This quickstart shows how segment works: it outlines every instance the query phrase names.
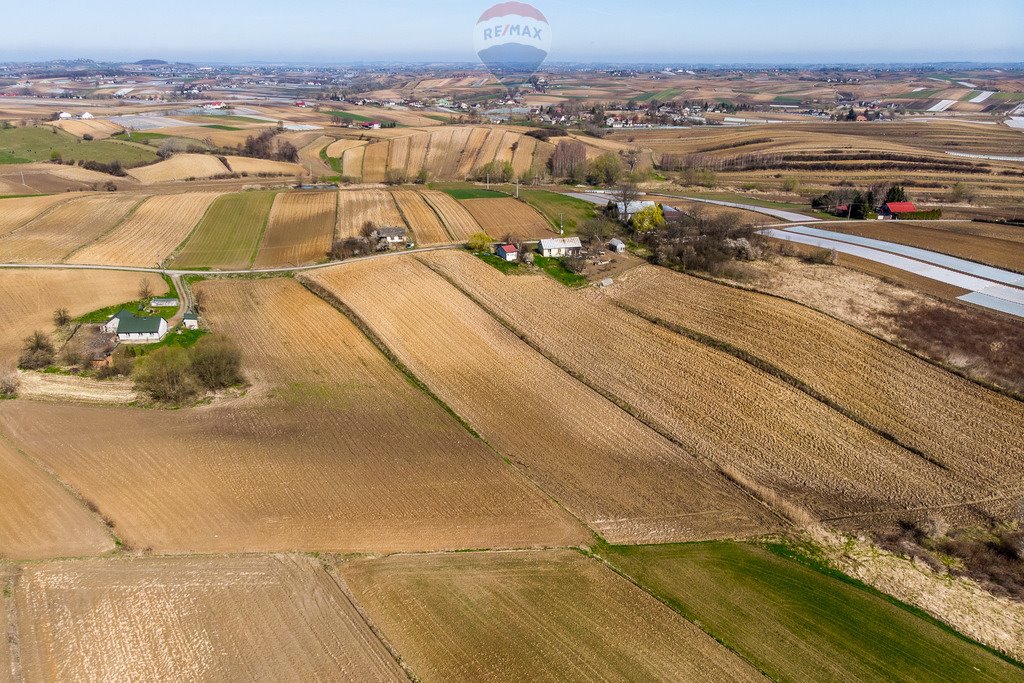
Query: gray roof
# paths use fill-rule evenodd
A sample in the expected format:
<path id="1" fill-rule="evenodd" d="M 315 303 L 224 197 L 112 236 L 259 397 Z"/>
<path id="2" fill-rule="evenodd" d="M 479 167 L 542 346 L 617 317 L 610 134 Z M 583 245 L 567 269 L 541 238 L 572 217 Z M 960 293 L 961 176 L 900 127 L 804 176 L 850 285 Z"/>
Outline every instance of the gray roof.
<path id="1" fill-rule="evenodd" d="M 583 245 L 579 237 L 570 237 L 568 238 L 561 238 L 541 239 L 540 244 L 542 250 L 567 249 L 581 249 Z"/>
<path id="2" fill-rule="evenodd" d="M 391 237 L 404 237 L 407 232 L 405 228 L 397 227 L 382 227 L 377 229 L 377 235 L 382 238 Z"/>
<path id="3" fill-rule="evenodd" d="M 609 244 L 614 247 L 625 246 L 625 243 L 621 240 L 617 238 L 614 238 L 610 240 Z"/>
<path id="4" fill-rule="evenodd" d="M 116 314 L 111 319 L 117 318 L 119 320 L 117 331 L 117 335 L 128 334 L 154 334 L 159 333 L 163 319 L 158 317 L 143 317 L 137 316 L 127 310 L 123 309 Z"/>

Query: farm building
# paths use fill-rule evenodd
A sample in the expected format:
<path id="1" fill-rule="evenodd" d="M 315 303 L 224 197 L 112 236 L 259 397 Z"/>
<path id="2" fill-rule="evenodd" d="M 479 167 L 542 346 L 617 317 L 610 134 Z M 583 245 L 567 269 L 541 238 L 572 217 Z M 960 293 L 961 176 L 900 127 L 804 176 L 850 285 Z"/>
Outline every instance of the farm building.
<path id="1" fill-rule="evenodd" d="M 199 322 L 197 314 L 191 311 L 185 313 L 183 320 L 183 324 L 185 328 L 191 330 L 195 330 L 199 328 Z"/>
<path id="2" fill-rule="evenodd" d="M 61 120 L 69 120 L 73 118 L 73 117 L 70 113 L 66 112 L 62 112 L 57 116 Z"/>
<path id="3" fill-rule="evenodd" d="M 157 317 L 143 317 L 137 316 L 129 311 L 123 309 L 108 320 L 101 328 L 103 332 L 117 335 L 117 341 L 130 343 L 141 342 L 153 342 L 158 341 L 166 335 L 168 328 L 167 320 Z"/>
<path id="4" fill-rule="evenodd" d="M 388 226 L 379 228 L 376 231 L 377 239 L 386 241 L 388 245 L 401 244 L 406 241 L 407 232 L 405 228 Z"/>
<path id="5" fill-rule="evenodd" d="M 626 253 L 626 244 L 621 240 L 617 238 L 613 238 L 609 243 L 609 249 L 616 253 Z"/>
<path id="6" fill-rule="evenodd" d="M 512 245 L 500 245 L 497 250 L 497 255 L 502 259 L 508 262 L 515 262 L 518 258 L 518 250 L 516 246 Z"/>
<path id="7" fill-rule="evenodd" d="M 918 212 L 917 206 L 912 202 L 888 202 L 883 208 L 882 215 L 892 218 L 898 218 L 903 214 L 909 214 Z"/>
<path id="8" fill-rule="evenodd" d="M 155 298 L 150 301 L 150 305 L 155 308 L 164 308 L 179 307 L 179 299 L 175 298 Z"/>
<path id="9" fill-rule="evenodd" d="M 85 112 L 81 114 L 80 119 L 85 120 L 91 120 L 95 118 L 92 114 L 88 112 Z"/>
<path id="10" fill-rule="evenodd" d="M 620 202 L 616 205 L 616 211 L 619 218 L 627 221 L 635 214 L 645 209 L 656 205 L 656 203 L 652 201 L 634 201 L 629 203 L 628 208 L 624 203 Z"/>
<path id="11" fill-rule="evenodd" d="M 554 257 L 579 256 L 582 252 L 582 245 L 581 240 L 577 237 L 564 238 L 541 239 L 539 249 L 542 255 L 546 257 Z"/>

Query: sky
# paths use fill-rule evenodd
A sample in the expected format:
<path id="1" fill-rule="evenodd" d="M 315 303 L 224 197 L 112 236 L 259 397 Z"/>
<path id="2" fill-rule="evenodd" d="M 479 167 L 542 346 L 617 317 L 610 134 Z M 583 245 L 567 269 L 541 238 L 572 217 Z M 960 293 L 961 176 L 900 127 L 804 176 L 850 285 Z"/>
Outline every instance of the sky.
<path id="1" fill-rule="evenodd" d="M 794 0 L 537 0 L 531 3 L 547 16 L 554 39 L 549 62 L 770 63 L 859 63 L 961 61 L 1024 62 L 1024 2 L 1017 0 L 856 0 L 849 2 Z M 411 0 L 366 1 L 196 0 L 105 0 L 101 3 L 74 0 L 4 3 L 0 61 L 84 58 L 133 61 L 147 58 L 199 62 L 252 61 L 338 63 L 364 61 L 474 61 L 472 31 L 478 17 L 495 2 L 455 0 L 430 4 Z"/>

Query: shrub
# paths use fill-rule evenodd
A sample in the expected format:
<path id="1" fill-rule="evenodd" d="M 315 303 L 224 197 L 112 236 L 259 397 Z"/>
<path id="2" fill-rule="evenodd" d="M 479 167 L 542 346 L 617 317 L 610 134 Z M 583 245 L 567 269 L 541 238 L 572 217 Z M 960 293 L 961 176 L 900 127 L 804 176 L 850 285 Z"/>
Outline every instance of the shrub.
<path id="1" fill-rule="evenodd" d="M 4 399 L 13 398 L 17 396 L 20 380 L 16 374 L 11 373 L 0 377 L 0 399 Z"/>
<path id="2" fill-rule="evenodd" d="M 67 309 L 62 307 L 55 310 L 53 317 L 53 321 L 56 327 L 60 328 L 63 327 L 71 322 L 71 316 Z"/>
<path id="3" fill-rule="evenodd" d="M 241 365 L 241 352 L 237 345 L 229 339 L 218 336 L 208 336 L 201 339 L 190 351 L 191 373 L 200 384 L 207 389 L 214 390 L 226 388 L 242 382 Z"/>
<path id="4" fill-rule="evenodd" d="M 806 258 L 806 261 L 813 264 L 822 265 L 835 265 L 837 258 L 837 253 L 831 249 L 816 249 L 809 254 Z"/>
<path id="5" fill-rule="evenodd" d="M 162 347 L 138 362 L 133 373 L 136 387 L 156 401 L 167 403 L 180 403 L 195 396 L 201 387 L 190 371 L 191 367 L 190 359 L 186 350 L 178 347 Z"/>
<path id="6" fill-rule="evenodd" d="M 494 241 L 493 238 L 484 232 L 479 232 L 470 236 L 470 237 L 467 241 L 467 246 L 471 251 L 480 252 L 489 251 Z"/>
<path id="7" fill-rule="evenodd" d="M 44 332 L 37 331 L 24 340 L 23 351 L 19 359 L 19 366 L 25 369 L 38 370 L 52 365 L 55 353 L 53 345 L 50 339 Z"/>
<path id="8" fill-rule="evenodd" d="M 135 353 L 132 347 L 123 346 L 116 349 L 113 353 L 111 363 L 101 368 L 97 373 L 98 379 L 106 379 L 121 376 L 126 377 L 131 375 L 135 364 Z"/>

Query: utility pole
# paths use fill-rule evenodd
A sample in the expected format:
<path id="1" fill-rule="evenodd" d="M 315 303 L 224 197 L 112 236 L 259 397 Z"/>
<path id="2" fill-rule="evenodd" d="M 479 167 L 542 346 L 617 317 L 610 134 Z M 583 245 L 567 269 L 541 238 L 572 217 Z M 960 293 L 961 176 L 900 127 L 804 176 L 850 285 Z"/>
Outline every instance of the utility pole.
<path id="1" fill-rule="evenodd" d="M 490 173 L 488 172 L 486 176 L 486 187 L 489 192 L 490 186 Z"/>
<path id="2" fill-rule="evenodd" d="M 560 213 L 559 226 L 561 236 L 562 235 L 564 235 L 564 213 Z"/>
<path id="3" fill-rule="evenodd" d="M 520 199 L 520 180 L 518 177 L 516 180 L 516 199 Z"/>

